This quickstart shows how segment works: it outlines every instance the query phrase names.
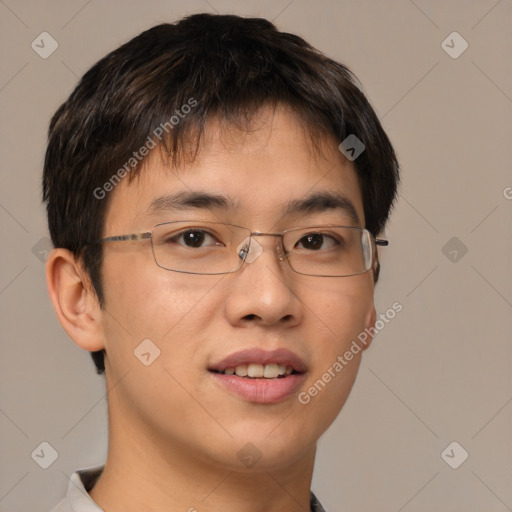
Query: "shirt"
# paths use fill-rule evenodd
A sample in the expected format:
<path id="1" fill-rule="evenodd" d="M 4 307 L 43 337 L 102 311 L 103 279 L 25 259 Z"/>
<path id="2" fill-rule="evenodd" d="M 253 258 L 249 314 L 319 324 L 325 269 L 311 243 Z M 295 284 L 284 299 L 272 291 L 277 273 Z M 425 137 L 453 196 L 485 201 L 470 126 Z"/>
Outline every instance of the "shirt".
<path id="1" fill-rule="evenodd" d="M 103 470 L 104 466 L 99 466 L 92 468 L 80 470 L 73 473 L 70 480 L 65 498 L 58 503 L 50 512 L 103 512 L 101 508 L 94 502 L 88 493 L 93 487 Z M 310 500 L 310 504 L 311 512 L 326 512 L 314 494 L 311 491 Z"/>

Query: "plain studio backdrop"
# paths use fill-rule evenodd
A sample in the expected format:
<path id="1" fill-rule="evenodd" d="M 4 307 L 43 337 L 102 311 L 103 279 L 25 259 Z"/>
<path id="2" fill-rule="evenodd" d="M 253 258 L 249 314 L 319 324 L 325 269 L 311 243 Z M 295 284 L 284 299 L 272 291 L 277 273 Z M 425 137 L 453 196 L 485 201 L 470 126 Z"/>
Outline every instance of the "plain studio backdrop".
<path id="1" fill-rule="evenodd" d="M 511 0 L 421 0 L 361 1 L 264 0 L 257 2 L 228 0 L 68 1 L 0 0 L 2 65 L 0 70 L 1 150 L 0 220 L 2 231 L 0 278 L 1 337 L 0 457 L 0 510 L 6 512 L 47 512 L 64 494 L 72 471 L 104 463 L 108 441 L 104 377 L 96 375 L 90 355 L 78 349 L 59 326 L 47 295 L 43 262 L 49 243 L 40 185 L 48 124 L 53 113 L 72 91 L 81 75 L 101 57 L 145 29 L 195 12 L 214 12 L 266 17 L 280 29 L 298 34 L 331 57 L 346 64 L 355 72 L 396 148 L 402 169 L 402 183 L 398 202 L 386 232 L 391 245 L 382 251 L 382 274 L 376 289 L 376 310 L 381 314 L 398 301 L 404 308 L 385 325 L 364 357 L 354 389 L 340 416 L 320 441 L 312 488 L 329 512 L 432 512 L 504 512 L 512 509 L 512 270 L 512 169 L 510 152 L 512 137 L 512 5 Z M 53 463 L 45 470 L 35 456 L 43 449 L 55 451 Z"/>

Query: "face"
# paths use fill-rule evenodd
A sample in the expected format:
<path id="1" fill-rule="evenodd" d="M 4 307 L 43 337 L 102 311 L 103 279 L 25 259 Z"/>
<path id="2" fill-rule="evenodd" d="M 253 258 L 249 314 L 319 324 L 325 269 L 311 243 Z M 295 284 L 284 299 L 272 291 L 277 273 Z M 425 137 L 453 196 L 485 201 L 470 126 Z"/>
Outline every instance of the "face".
<path id="1" fill-rule="evenodd" d="M 175 454 L 177 450 L 208 463 L 238 471 L 245 470 L 241 456 L 253 450 L 262 456 L 255 467 L 261 470 L 281 469 L 313 455 L 316 441 L 336 417 L 351 390 L 359 366 L 361 351 L 338 372 L 332 368 L 361 332 L 374 323 L 372 271 L 349 277 L 314 277 L 294 273 L 275 250 L 279 237 L 261 237 L 257 239 L 261 250 L 251 263 L 245 263 L 237 272 L 221 275 L 195 275 L 164 270 L 155 264 L 150 240 L 105 243 L 102 275 L 106 303 L 101 320 L 105 338 L 107 386 L 115 386 L 108 399 L 112 423 L 128 439 L 150 439 L 159 446 L 160 454 Z M 334 140 L 326 142 L 321 155 L 314 151 L 299 123 L 282 107 L 273 113 L 261 111 L 257 129 L 246 133 L 211 122 L 196 160 L 175 170 L 163 162 L 157 153 L 151 156 L 137 180 L 123 180 L 112 193 L 105 224 L 104 237 L 148 231 L 158 223 L 176 220 L 218 221 L 243 226 L 253 231 L 278 233 L 291 228 L 332 224 L 365 227 L 361 193 L 353 165 L 341 155 Z M 247 371 L 294 372 L 286 377 L 250 379 L 231 374 L 230 368 L 252 365 Z M 346 206 L 314 200 L 306 210 L 304 200 L 320 194 L 340 195 L 353 205 L 358 221 Z M 311 394 L 309 390 L 330 368 L 331 378 Z M 133 353 L 150 352 L 151 365 L 144 365 Z M 193 194 L 219 196 L 222 200 L 190 200 Z M 289 208 L 291 203 L 303 207 Z"/>

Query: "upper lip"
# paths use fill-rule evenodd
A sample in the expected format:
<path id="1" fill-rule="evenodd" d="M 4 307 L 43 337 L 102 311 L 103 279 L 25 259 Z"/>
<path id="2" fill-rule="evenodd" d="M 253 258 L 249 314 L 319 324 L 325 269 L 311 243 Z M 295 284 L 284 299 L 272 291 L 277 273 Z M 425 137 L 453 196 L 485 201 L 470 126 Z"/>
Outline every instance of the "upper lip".
<path id="1" fill-rule="evenodd" d="M 302 359 L 296 354 L 286 349 L 278 349 L 271 351 L 267 351 L 257 348 L 248 349 L 233 353 L 220 361 L 210 366 L 208 370 L 222 372 L 229 368 L 235 368 L 240 365 L 253 363 L 265 365 L 268 364 L 277 364 L 292 367 L 295 372 L 302 373 L 306 371 L 306 366 Z"/>

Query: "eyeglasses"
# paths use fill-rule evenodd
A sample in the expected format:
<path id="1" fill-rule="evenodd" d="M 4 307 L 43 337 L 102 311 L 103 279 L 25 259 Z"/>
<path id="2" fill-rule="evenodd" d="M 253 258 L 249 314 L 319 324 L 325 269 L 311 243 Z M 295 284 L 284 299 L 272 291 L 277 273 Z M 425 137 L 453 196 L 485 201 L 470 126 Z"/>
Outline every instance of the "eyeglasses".
<path id="1" fill-rule="evenodd" d="M 166 270 L 191 274 L 214 275 L 232 273 L 238 271 L 244 263 L 253 263 L 263 251 L 263 246 L 254 238 L 265 236 L 280 238 L 275 248 L 281 261 L 287 260 L 292 270 L 299 274 L 323 277 L 345 277 L 361 274 L 371 269 L 376 257 L 376 246 L 388 246 L 388 240 L 376 239 L 368 230 L 358 227 L 336 226 L 328 225 L 289 229 L 279 233 L 252 232 L 246 228 L 232 224 L 204 221 L 173 221 L 158 224 L 146 232 L 101 238 L 96 243 L 151 240 L 152 252 L 157 265 Z"/>

